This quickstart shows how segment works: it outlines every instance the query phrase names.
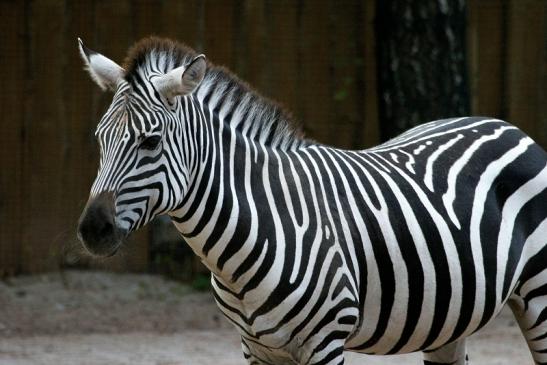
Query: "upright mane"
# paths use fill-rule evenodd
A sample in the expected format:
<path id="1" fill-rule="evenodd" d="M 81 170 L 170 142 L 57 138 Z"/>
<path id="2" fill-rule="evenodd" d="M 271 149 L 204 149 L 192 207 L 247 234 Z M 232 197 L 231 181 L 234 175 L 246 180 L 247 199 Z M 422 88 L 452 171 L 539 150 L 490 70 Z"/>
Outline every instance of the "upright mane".
<path id="1" fill-rule="evenodd" d="M 221 114 L 231 116 L 231 123 L 239 123 L 235 127 L 245 135 L 268 146 L 286 149 L 293 149 L 308 144 L 301 129 L 290 114 L 277 103 L 263 96 L 249 86 L 226 68 L 207 61 L 207 70 L 203 81 L 196 91 L 200 99 L 206 102 L 210 109 L 216 109 Z M 198 53 L 191 48 L 181 43 L 167 39 L 155 37 L 148 37 L 139 41 L 129 50 L 128 55 L 124 63 L 125 78 L 130 84 L 134 84 L 138 78 L 146 80 L 153 70 L 165 73 L 175 68 L 189 63 Z"/>

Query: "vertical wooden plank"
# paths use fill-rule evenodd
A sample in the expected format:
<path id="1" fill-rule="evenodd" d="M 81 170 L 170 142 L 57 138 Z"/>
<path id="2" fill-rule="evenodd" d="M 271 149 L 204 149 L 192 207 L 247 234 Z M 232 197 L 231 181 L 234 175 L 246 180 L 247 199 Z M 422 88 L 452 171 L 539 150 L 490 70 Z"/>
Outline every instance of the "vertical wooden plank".
<path id="1" fill-rule="evenodd" d="M 197 50 L 201 51 L 202 44 L 201 31 L 202 33 L 203 3 L 199 0 L 189 0 L 185 1 L 175 0 L 165 0 L 162 5 L 161 22 L 162 36 L 170 37 L 184 43 Z"/>
<path id="2" fill-rule="evenodd" d="M 331 95 L 328 87 L 330 67 L 329 61 L 330 57 L 328 34 L 329 34 L 328 25 L 329 9 L 313 0 L 303 0 L 301 5 L 299 55 L 300 54 L 298 74 L 299 75 L 300 101 L 299 114 L 303 123 L 306 134 L 311 138 L 324 143 L 329 142 L 330 125 L 331 121 L 330 117 Z"/>
<path id="3" fill-rule="evenodd" d="M 162 0 L 133 0 L 131 6 L 132 19 L 133 23 L 133 32 L 132 37 L 135 41 L 145 37 L 152 36 L 150 35 L 160 36 L 161 27 L 160 25 L 162 21 L 161 17 L 162 7 Z"/>
<path id="4" fill-rule="evenodd" d="M 265 50 L 267 47 L 265 19 L 264 0 L 249 0 L 244 3 L 241 20 L 243 25 L 242 29 L 243 37 L 240 41 L 243 45 L 238 45 L 234 50 L 238 69 L 242 72 L 241 76 L 260 92 L 265 93 L 268 77 L 270 60 L 267 57 Z"/>
<path id="5" fill-rule="evenodd" d="M 27 211 L 23 236 L 22 269 L 30 273 L 50 270 L 57 267 L 56 255 L 59 251 L 60 237 L 64 234 L 65 208 L 62 203 L 63 187 L 58 181 L 64 172 L 60 163 L 63 157 L 62 149 L 64 136 L 58 127 L 64 124 L 65 114 L 63 96 L 63 55 L 58 50 L 64 49 L 62 37 L 54 35 L 64 34 L 64 1 L 56 1 L 37 0 L 30 3 L 30 42 L 31 52 L 30 69 L 31 87 L 29 94 L 32 101 L 27 105 L 29 116 L 26 127 L 25 156 L 25 164 L 24 168 L 26 188 L 25 210 Z M 51 21 L 57 19 L 62 21 Z"/>
<path id="6" fill-rule="evenodd" d="M 362 32 L 364 38 L 363 63 L 364 82 L 362 86 L 363 90 L 362 99 L 356 102 L 364 104 L 364 125 L 360 128 L 361 134 L 358 129 L 355 134 L 360 136 L 360 143 L 355 147 L 360 149 L 375 146 L 380 142 L 380 138 L 378 108 L 377 81 L 376 76 L 377 72 L 376 57 L 375 49 L 376 50 L 374 26 L 374 22 L 376 10 L 376 5 L 375 1 L 367 1 L 364 6 L 364 23 Z M 357 124 L 358 128 L 361 125 Z"/>
<path id="7" fill-rule="evenodd" d="M 210 0 L 204 2 L 204 7 L 203 48 L 206 52 L 208 57 L 216 64 L 220 65 L 224 65 L 230 68 L 234 67 L 234 62 L 232 50 L 234 37 L 234 25 L 233 21 L 234 13 L 234 2 L 231 0 Z"/>
<path id="8" fill-rule="evenodd" d="M 266 45 L 263 50 L 267 55 L 268 58 L 264 66 L 270 68 L 271 76 L 267 81 L 265 93 L 272 98 L 286 106 L 288 110 L 294 112 L 298 106 L 297 98 L 298 92 L 298 43 L 297 39 L 298 29 L 298 3 L 290 0 L 284 1 L 266 1 L 266 6 L 265 8 L 268 39 Z"/>
<path id="9" fill-rule="evenodd" d="M 331 50 L 329 55 L 330 65 L 330 75 L 329 86 L 332 102 L 329 129 L 331 138 L 329 142 L 337 146 L 347 148 L 358 148 L 360 133 L 356 133 L 361 125 L 363 118 L 363 108 L 358 106 L 357 102 L 362 100 L 362 90 L 358 87 L 362 80 L 361 75 L 363 62 L 362 57 L 363 42 L 362 37 L 363 11 L 360 3 L 349 2 L 345 3 L 330 3 L 329 30 L 329 43 Z"/>
<path id="10" fill-rule="evenodd" d="M 481 0 L 469 2 L 468 13 L 469 18 L 468 27 L 468 53 L 470 69 L 471 104 L 472 114 L 504 118 L 503 99 L 504 75 L 503 71 L 504 63 L 504 12 L 504 0 Z"/>
<path id="11" fill-rule="evenodd" d="M 0 277 L 13 274 L 20 269 L 22 233 L 23 220 L 22 213 L 23 205 L 21 200 L 23 196 L 22 173 L 21 169 L 23 161 L 23 138 L 25 83 L 26 74 L 25 65 L 25 48 L 27 44 L 24 37 L 26 32 L 25 7 L 24 2 L 0 2 L 0 13 L 3 17 L 0 27 L 0 69 L 10 71 L 4 72 L 2 82 L 9 87 L 2 87 L 0 99 L 0 109 L 4 117 L 4 127 L 0 137 L 0 165 L 3 171 L 0 175 Z"/>
<path id="12" fill-rule="evenodd" d="M 545 90 L 544 80 L 542 74 L 545 69 L 545 28 L 547 24 L 547 2 L 543 0 L 511 0 L 509 7 L 509 26 L 508 35 L 507 86 L 509 120 L 517 125 L 534 138 L 544 135 L 545 124 L 541 122 L 540 112 L 547 100 L 541 98 L 542 94 L 539 90 Z"/>
<path id="13" fill-rule="evenodd" d="M 138 21 L 134 19 L 134 15 L 132 9 L 132 2 L 129 0 L 124 0 L 113 2 L 102 0 L 97 0 L 94 13 L 95 23 L 95 37 L 94 44 L 90 46 L 115 61 L 121 64 L 126 54 L 127 50 L 135 40 L 134 33 L 134 28 L 138 25 Z M 105 93 L 108 97 L 103 98 L 103 106 L 105 106 L 111 101 L 111 96 Z"/>

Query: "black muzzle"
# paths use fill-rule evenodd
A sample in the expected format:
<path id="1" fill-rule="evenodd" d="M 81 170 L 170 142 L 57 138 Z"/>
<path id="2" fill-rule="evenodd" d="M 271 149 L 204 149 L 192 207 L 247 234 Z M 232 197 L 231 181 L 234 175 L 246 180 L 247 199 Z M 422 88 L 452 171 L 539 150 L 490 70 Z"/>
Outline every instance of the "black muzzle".
<path id="1" fill-rule="evenodd" d="M 88 252 L 96 256 L 107 257 L 115 254 L 125 238 L 127 234 L 125 230 L 117 226 L 116 222 L 115 207 L 115 198 L 113 192 L 104 192 L 89 200 L 80 218 L 78 228 L 78 237 Z"/>

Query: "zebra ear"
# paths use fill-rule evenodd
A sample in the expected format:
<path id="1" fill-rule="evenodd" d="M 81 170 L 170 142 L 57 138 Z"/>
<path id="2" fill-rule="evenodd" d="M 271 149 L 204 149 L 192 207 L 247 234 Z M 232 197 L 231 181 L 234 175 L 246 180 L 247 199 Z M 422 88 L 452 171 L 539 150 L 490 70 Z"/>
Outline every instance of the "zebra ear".
<path id="1" fill-rule="evenodd" d="M 79 48 L 80 54 L 85 63 L 85 67 L 88 71 L 92 78 L 99 86 L 103 90 L 115 90 L 118 83 L 123 77 L 124 69 L 118 65 L 118 64 L 101 54 L 89 49 L 84 45 L 82 40 L 78 37 Z"/>
<path id="2" fill-rule="evenodd" d="M 180 95 L 182 96 L 190 94 L 199 86 L 203 79 L 206 71 L 206 63 L 204 55 L 199 55 L 192 60 L 187 66 L 182 66 L 172 70 L 166 74 L 155 79 L 154 84 L 159 92 L 165 96 L 168 100 L 172 100 L 175 97 Z"/>

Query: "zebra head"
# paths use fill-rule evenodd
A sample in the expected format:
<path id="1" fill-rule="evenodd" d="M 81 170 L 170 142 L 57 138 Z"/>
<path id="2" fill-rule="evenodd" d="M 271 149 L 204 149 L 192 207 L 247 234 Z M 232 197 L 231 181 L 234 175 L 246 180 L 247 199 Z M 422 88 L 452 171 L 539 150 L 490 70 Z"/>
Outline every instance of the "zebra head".
<path id="1" fill-rule="evenodd" d="M 92 78 L 103 89 L 115 92 L 112 103 L 99 123 L 95 134 L 100 149 L 100 162 L 97 176 L 92 186 L 89 199 L 79 220 L 78 237 L 88 251 L 96 256 L 109 256 L 114 255 L 127 235 L 145 224 L 159 214 L 166 213 L 175 208 L 181 201 L 187 188 L 189 175 L 187 158 L 182 147 L 184 114 L 182 98 L 191 94 L 203 80 L 206 64 L 203 54 L 184 61 L 183 66 L 151 70 L 145 74 L 137 75 L 137 80 L 130 81 L 124 68 L 108 58 L 85 47 L 79 38 L 79 51 Z"/>

